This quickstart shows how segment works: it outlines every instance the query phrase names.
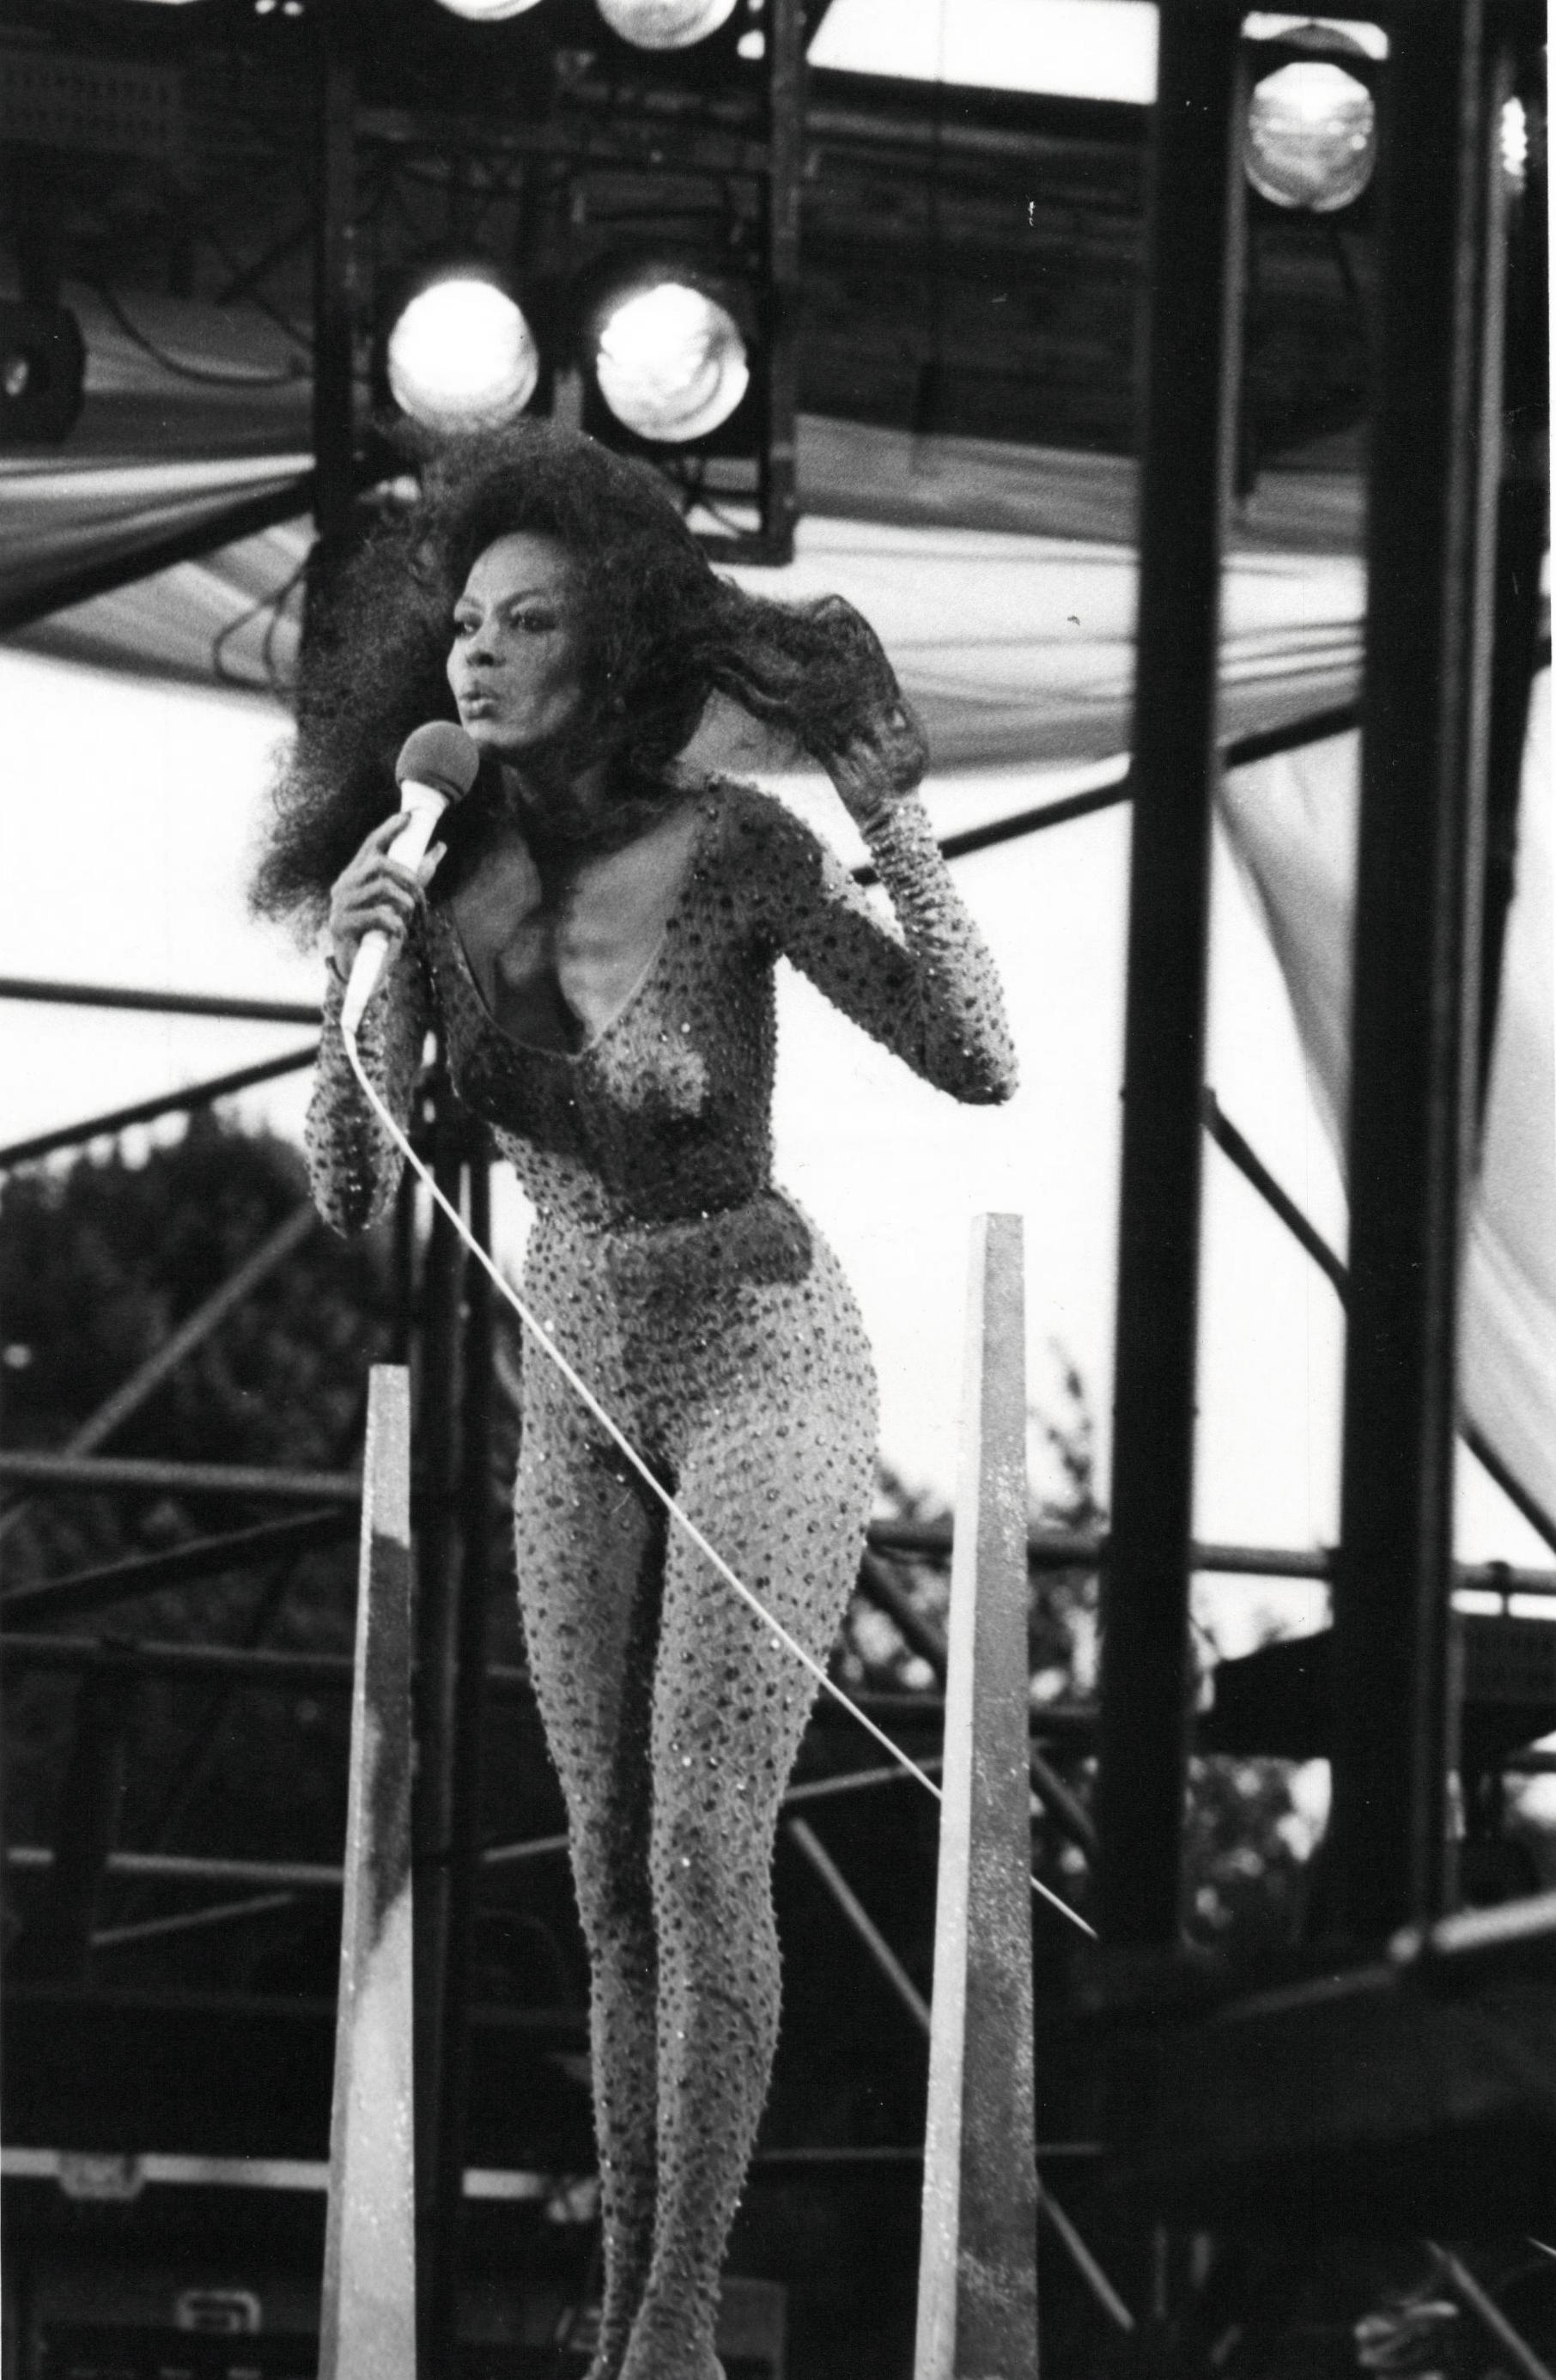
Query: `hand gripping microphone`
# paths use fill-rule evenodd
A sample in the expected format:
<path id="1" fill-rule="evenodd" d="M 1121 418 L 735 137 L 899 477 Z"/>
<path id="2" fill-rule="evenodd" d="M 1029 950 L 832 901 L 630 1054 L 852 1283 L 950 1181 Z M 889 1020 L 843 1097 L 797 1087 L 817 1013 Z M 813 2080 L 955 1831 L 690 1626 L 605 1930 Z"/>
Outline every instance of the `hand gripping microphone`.
<path id="1" fill-rule="evenodd" d="M 389 848 L 387 857 L 413 872 L 422 862 L 444 809 L 468 793 L 477 776 L 480 758 L 474 743 L 461 728 L 448 722 L 432 722 L 413 731 L 403 747 L 395 769 L 404 808 L 412 814 Z M 342 1032 L 354 1038 L 389 953 L 390 940 L 383 930 L 372 929 L 361 938 L 352 965 L 341 1014 Z"/>

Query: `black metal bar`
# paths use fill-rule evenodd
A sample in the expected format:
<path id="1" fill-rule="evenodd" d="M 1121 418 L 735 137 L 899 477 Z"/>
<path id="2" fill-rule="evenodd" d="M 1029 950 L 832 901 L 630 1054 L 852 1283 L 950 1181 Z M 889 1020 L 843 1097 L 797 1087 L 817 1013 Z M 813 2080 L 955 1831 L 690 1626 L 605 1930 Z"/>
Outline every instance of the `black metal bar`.
<path id="1" fill-rule="evenodd" d="M 136 1557 L 9 1590 L 0 1597 L 0 1624 L 9 1627 L 33 1620 L 58 1620 L 91 1613 L 170 1585 L 209 1581 L 284 1552 L 305 1549 L 355 1535 L 357 1524 L 354 1511 L 334 1509 L 194 1541 L 154 1554 Z"/>
<path id="2" fill-rule="evenodd" d="M 1467 1163 L 1473 1136 L 1486 774 L 1492 529 L 1500 442 L 1497 344 L 1485 335 L 1502 269 L 1479 0 L 1448 0 L 1396 19 L 1382 187 L 1380 347 L 1368 510 L 1369 596 L 1364 694 L 1348 1173 L 1352 1207 L 1340 1550 L 1334 1593 L 1333 1903 L 1341 1930 L 1361 1939 L 1438 1914 L 1446 1890 L 1451 1712 L 1447 1642 L 1452 1565 L 1458 1302 Z"/>
<path id="3" fill-rule="evenodd" d="M 349 42 L 349 0 L 325 0 L 315 11 L 319 55 L 318 124 L 315 159 L 312 430 L 314 455 L 314 516 L 321 540 L 334 547 L 347 525 L 355 484 L 354 299 L 356 76 Z"/>
<path id="4" fill-rule="evenodd" d="M 939 840 L 942 856 L 948 859 L 973 854 L 1129 801 L 1133 792 L 1132 779 L 1127 770 L 1115 780 L 979 826 L 955 832 Z M 871 886 L 880 880 L 873 865 L 866 862 L 853 869 L 856 881 Z"/>
<path id="5" fill-rule="evenodd" d="M 468 2106 L 471 1944 L 480 1849 L 481 1743 L 493 1514 L 492 1482 L 494 1356 L 492 1282 L 480 1265 L 466 1262 L 461 1361 L 462 1379 L 458 1457 L 461 1536 L 454 1624 L 454 1662 L 447 1814 L 447 1930 L 443 2006 L 442 2093 L 436 2172 L 438 2259 L 434 2273 L 438 2294 L 431 2314 L 435 2336 L 452 2336 L 458 2283 Z M 468 1229 L 477 1245 L 491 1250 L 490 1166 L 484 1148 L 467 1166 Z"/>
<path id="6" fill-rule="evenodd" d="M 919 1610 L 885 1565 L 868 1552 L 860 1564 L 859 1589 L 891 1620 L 909 1647 L 929 1663 L 943 1689 L 949 1656 L 945 1637 L 939 1626 Z M 1089 1853 L 1095 1850 L 1095 1831 L 1088 1813 L 1037 1750 L 1028 1749 L 1029 1784 L 1065 1839 Z"/>
<path id="7" fill-rule="evenodd" d="M 305 1891 L 339 1891 L 342 1880 L 341 1866 L 321 1864 L 115 1850 L 108 1854 L 103 1872 L 112 1878 L 179 1885 L 223 1885 Z M 15 1873 L 49 1873 L 55 1864 L 55 1852 L 44 1846 L 11 1845 L 5 1852 L 4 1865 Z"/>
<path id="8" fill-rule="evenodd" d="M 188 526 L 147 540 L 134 548 L 94 562 L 83 562 L 43 583 L 0 599 L 0 636 L 19 633 L 54 614 L 186 563 L 306 514 L 313 501 L 314 478 L 310 472 L 261 493 L 241 498 L 204 514 Z"/>
<path id="9" fill-rule="evenodd" d="M 1556 1515 L 1536 1498 L 1518 1476 L 1510 1470 L 1498 1451 L 1473 1423 L 1461 1421 L 1461 1432 L 1465 1443 L 1489 1475 L 1533 1529 L 1556 1551 Z"/>
<path id="10" fill-rule="evenodd" d="M 416 1433 L 419 1497 L 416 1552 L 417 1673 L 415 1682 L 417 1748 L 414 1808 L 417 2247 L 419 2362 L 423 2370 L 441 2373 L 452 2363 L 453 2248 L 442 2197 L 441 2147 L 447 2123 L 449 1985 L 454 1900 L 450 1871 L 458 1664 L 460 1322 L 465 1260 L 459 1239 L 441 1207 L 434 1207 L 425 1259 Z M 459 1208 L 462 1173 L 446 1076 L 436 1085 L 437 1146 L 434 1177 L 445 1198 Z"/>
<path id="11" fill-rule="evenodd" d="M 71 1456 L 31 1450 L 0 1451 L 0 1484 L 20 1484 L 38 1489 L 102 1491 L 117 1490 L 155 1492 L 182 1496 L 229 1496 L 286 1502 L 332 1503 L 352 1507 L 359 1501 L 361 1482 L 349 1475 L 224 1464 L 202 1464 L 123 1457 Z"/>
<path id="12" fill-rule="evenodd" d="M 806 71 L 801 0 L 771 0 L 765 15 L 768 75 L 767 170 L 763 186 L 764 306 L 762 444 L 760 469 L 761 538 L 772 563 L 792 560 L 798 505 L 796 469 L 801 187 Z"/>
<path id="13" fill-rule="evenodd" d="M 126 1778 L 126 1744 L 138 1680 L 132 1668 L 101 1648 L 82 1675 L 77 1696 L 74 1735 L 63 1783 L 48 1882 L 10 1961 L 14 1980 L 79 1984 L 87 1979 L 97 1905 L 117 1833 Z"/>
<path id="14" fill-rule="evenodd" d="M 259 1084 L 309 1067 L 317 1060 L 317 1043 L 275 1058 L 64 1127 L 0 1148 L 0 1168 L 7 1168 L 174 1113 L 188 1112 Z"/>
<path id="15" fill-rule="evenodd" d="M 320 1013 L 317 1003 L 305 1003 L 15 978 L 0 977 L 0 999 L 58 1004 L 266 1022 L 318 1025 Z"/>
<path id="16" fill-rule="evenodd" d="M 246 1897 L 240 1900 L 99 1928 L 92 1936 L 91 1949 L 97 1952 L 237 1923 L 258 1916 L 274 1914 L 296 1907 L 296 1895 L 288 1891 Z"/>
<path id="17" fill-rule="evenodd" d="M 1528 150 L 1526 187 L 1510 207 L 1503 389 L 1503 471 L 1498 496 L 1487 810 L 1484 921 L 1477 1070 L 1479 1112 L 1483 1123 L 1490 1083 L 1507 922 L 1515 887 L 1520 808 L 1531 684 L 1540 659 L 1541 566 L 1549 538 L 1550 312 L 1547 122 L 1543 54 L 1536 45 L 1514 78 L 1526 112 Z"/>
<path id="18" fill-rule="evenodd" d="M 1203 1096 L 1203 1123 L 1210 1137 L 1257 1191 L 1333 1284 L 1343 1304 L 1348 1296 L 1348 1274 L 1345 1265 L 1271 1174 L 1246 1140 L 1224 1114 L 1212 1089 L 1207 1088 Z"/>
<path id="19" fill-rule="evenodd" d="M 349 1690 L 352 1665 L 348 1656 L 286 1652 L 255 1646 L 188 1643 L 105 1639 L 122 1666 L 135 1673 L 176 1684 L 218 1683 L 249 1690 L 300 1694 Z M 103 1652 L 104 1640 L 8 1633 L 0 1641 L 7 1676 L 30 1670 L 69 1671 L 90 1668 Z"/>
<path id="20" fill-rule="evenodd" d="M 1097 1800 L 1099 1926 L 1104 1944 L 1166 1946 L 1178 1937 L 1182 1816 L 1189 1731 L 1188 1645 L 1205 1037 L 1212 802 L 1220 761 L 1217 717 L 1221 577 L 1234 439 L 1243 209 L 1240 28 L 1235 15 L 1189 0 L 1164 0 L 1151 176 L 1130 904 L 1110 1560 L 1104 1577 L 1102 1693 Z"/>
<path id="21" fill-rule="evenodd" d="M 1501 2306 L 1457 2255 L 1432 2240 L 1426 2240 L 1442 2279 L 1480 2323 L 1499 2350 L 1498 2362 L 1510 2363 L 1521 2380 L 1556 2380 L 1551 2368 L 1509 2320 Z"/>

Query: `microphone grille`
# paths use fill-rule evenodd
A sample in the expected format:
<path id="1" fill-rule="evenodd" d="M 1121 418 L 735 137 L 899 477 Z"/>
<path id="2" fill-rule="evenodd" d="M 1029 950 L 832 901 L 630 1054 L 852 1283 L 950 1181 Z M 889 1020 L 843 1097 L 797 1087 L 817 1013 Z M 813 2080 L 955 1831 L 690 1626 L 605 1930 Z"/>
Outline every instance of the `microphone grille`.
<path id="1" fill-rule="evenodd" d="M 454 802 L 468 793 L 475 781 L 480 762 L 478 748 L 463 729 L 451 722 L 433 721 L 413 730 L 402 747 L 395 770 L 397 783 L 411 782 L 430 785 Z"/>

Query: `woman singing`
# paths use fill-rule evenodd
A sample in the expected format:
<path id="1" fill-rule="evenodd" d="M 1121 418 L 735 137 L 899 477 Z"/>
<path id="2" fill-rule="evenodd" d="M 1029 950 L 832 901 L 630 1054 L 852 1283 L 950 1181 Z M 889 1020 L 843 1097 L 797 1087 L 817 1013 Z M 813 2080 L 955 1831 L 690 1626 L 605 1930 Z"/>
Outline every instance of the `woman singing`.
<path id="1" fill-rule="evenodd" d="M 850 1017 L 930 1082 L 966 1102 L 1008 1098 L 1015 1066 L 997 980 L 915 795 L 925 747 L 874 634 L 840 599 L 791 609 L 718 578 L 654 477 L 582 437 L 526 424 L 444 452 L 407 516 L 371 541 L 345 586 L 329 647 L 313 667 L 256 898 L 272 913 L 328 914 L 332 971 L 309 1139 L 318 1204 L 343 1232 L 371 1224 L 394 1195 L 399 1161 L 352 1076 L 338 1028 L 342 980 L 370 928 L 391 935 L 395 956 L 363 1018 L 361 1053 L 391 1111 L 405 1116 L 429 1025 L 436 1026 L 457 1098 L 489 1124 L 537 1209 L 524 1275 L 529 1306 L 692 1520 L 767 1608 L 823 1663 L 855 1581 L 872 1488 L 876 1388 L 857 1310 L 829 1246 L 770 1177 L 775 960 L 785 955 Z M 747 2169 L 775 2048 L 780 1983 L 769 1873 L 780 1800 L 807 1721 L 813 1682 L 661 1510 L 541 1350 L 528 1349 L 516 1504 L 517 1577 L 530 1671 L 568 1808 L 573 1871 L 592 1969 L 591 2030 L 605 2254 L 602 2326 L 590 2380 L 718 2380 L 712 2331 L 722 2256 Z M 773 798 L 676 764 L 715 692 L 784 733 L 825 768 L 864 834 L 898 925 L 881 923 L 829 850 Z M 482 755 L 475 791 L 446 820 L 445 849 L 414 878 L 389 861 L 394 755 L 408 728 L 451 710 Z"/>

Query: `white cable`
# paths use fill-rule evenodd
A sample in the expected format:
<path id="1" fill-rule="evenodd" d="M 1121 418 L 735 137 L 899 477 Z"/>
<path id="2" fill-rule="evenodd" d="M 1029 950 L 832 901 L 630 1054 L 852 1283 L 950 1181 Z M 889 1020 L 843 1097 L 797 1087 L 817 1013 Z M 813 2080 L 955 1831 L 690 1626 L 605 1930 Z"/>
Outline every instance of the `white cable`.
<path id="1" fill-rule="evenodd" d="M 690 1517 L 686 1514 L 492 1260 L 489 1253 L 480 1246 L 417 1155 L 369 1077 L 361 1062 L 355 1033 L 343 1029 L 343 1040 L 357 1078 L 372 1109 L 396 1146 L 531 1337 L 536 1341 L 686 1536 L 782 1645 L 788 1649 L 828 1694 L 884 1749 L 893 1760 L 940 1802 L 942 1790 L 833 1681 L 824 1667 L 797 1641 L 743 1583 Z M 1096 1940 L 1095 1930 L 1068 1904 L 1033 1875 L 1031 1888 L 1078 1929 Z"/>

